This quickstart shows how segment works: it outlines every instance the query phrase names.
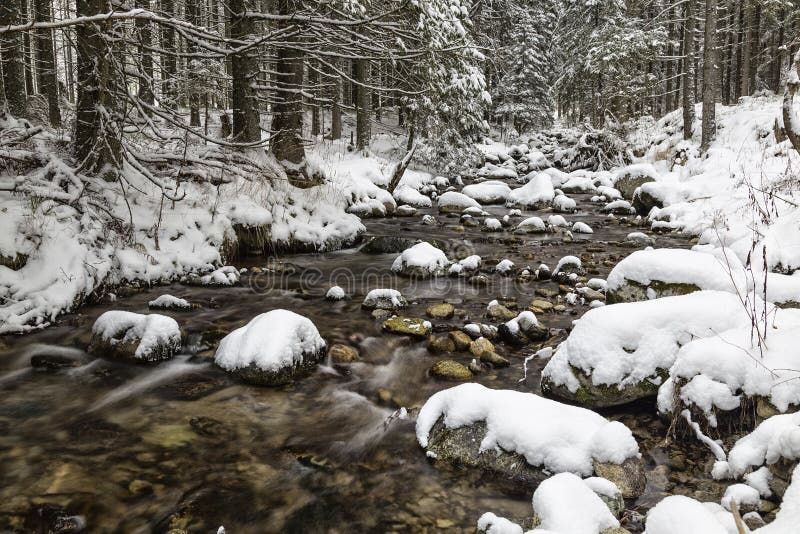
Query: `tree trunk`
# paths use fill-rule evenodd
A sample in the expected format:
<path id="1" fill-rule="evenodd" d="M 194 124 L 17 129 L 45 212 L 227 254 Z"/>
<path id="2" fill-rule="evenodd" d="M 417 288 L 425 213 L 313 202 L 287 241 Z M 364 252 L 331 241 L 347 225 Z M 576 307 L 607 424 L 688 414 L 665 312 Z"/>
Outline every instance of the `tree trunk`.
<path id="1" fill-rule="evenodd" d="M 695 112 L 693 87 L 694 79 L 694 0 L 686 0 L 684 9 L 685 15 L 683 34 L 683 45 L 684 53 L 682 75 L 682 98 L 684 130 L 684 139 L 688 140 L 692 138 L 693 125 Z"/>
<path id="2" fill-rule="evenodd" d="M 175 31 L 170 25 L 161 25 L 161 47 L 164 52 L 160 54 L 161 76 L 161 99 L 168 105 L 176 105 L 177 82 L 176 78 L 178 69 L 177 64 Z M 176 16 L 174 0 L 161 0 L 161 12 L 166 17 L 171 18 Z"/>
<path id="3" fill-rule="evenodd" d="M 22 117 L 26 110 L 25 69 L 23 55 L 23 45 L 22 32 L 0 33 L 0 48 L 2 55 L 3 92 L 5 96 L 5 106 L 10 114 L 17 117 Z M 4 0 L 0 5 L 0 26 L 20 24 L 21 11 L 20 7 L 23 0 Z"/>
<path id="4" fill-rule="evenodd" d="M 706 14 L 704 40 L 703 87 L 702 132 L 701 150 L 707 150 L 716 133 L 715 106 L 717 91 L 716 84 L 719 68 L 718 64 L 716 35 L 717 29 L 717 0 L 706 0 Z"/>
<path id="5" fill-rule="evenodd" d="M 138 18 L 134 20 L 137 37 L 140 60 L 138 82 L 138 98 L 143 102 L 152 106 L 154 103 L 153 82 L 154 76 L 152 48 L 152 27 L 150 21 Z M 136 7 L 149 10 L 150 8 L 150 0 L 136 0 Z"/>
<path id="6" fill-rule="evenodd" d="M 754 0 L 745 0 L 744 7 L 744 18 L 742 23 L 744 30 L 742 58 L 741 91 L 741 96 L 749 96 L 751 93 L 751 74 L 753 50 L 753 38 L 752 34 L 754 14 Z"/>
<path id="7" fill-rule="evenodd" d="M 188 93 L 190 113 L 190 126 L 196 127 L 200 127 L 200 97 L 198 88 L 202 82 L 199 75 L 197 63 L 199 59 L 193 55 L 199 53 L 199 47 L 191 41 L 187 41 L 187 51 L 190 55 L 187 59 L 188 81 Z M 192 0 L 186 2 L 186 15 L 188 22 L 196 26 L 200 26 L 200 3 Z"/>
<path id="8" fill-rule="evenodd" d="M 38 66 L 37 73 L 40 92 L 46 96 L 48 104 L 48 114 L 51 127 L 61 127 L 61 115 L 59 105 L 59 97 L 53 41 L 53 30 L 38 30 L 36 41 L 37 45 Z M 34 6 L 36 22 L 47 22 L 52 21 L 51 0 L 35 0 Z"/>
<path id="9" fill-rule="evenodd" d="M 255 55 L 258 51 L 254 48 L 249 48 L 245 51 L 232 55 L 232 69 L 233 87 L 232 96 L 233 118 L 233 138 L 236 142 L 245 143 L 258 143 L 261 138 L 257 97 L 254 87 L 256 77 L 258 73 L 258 61 Z M 250 39 L 255 32 L 256 24 L 252 18 L 245 15 L 247 11 L 254 9 L 246 0 L 230 0 L 231 19 L 230 30 L 232 39 L 244 41 Z"/>
<path id="10" fill-rule="evenodd" d="M 798 126 L 798 120 L 793 108 L 793 100 L 798 88 L 800 84 L 800 56 L 800 51 L 793 57 L 794 65 L 790 67 L 790 71 L 784 96 L 782 113 L 785 133 L 796 151 L 800 152 L 800 126 Z M 790 72 L 793 67 L 794 72 Z"/>
<path id="11" fill-rule="evenodd" d="M 22 32 L 23 42 L 23 58 L 25 74 L 25 85 L 27 95 L 32 95 L 36 93 L 36 89 L 34 80 L 35 62 L 34 53 L 31 41 L 31 32 L 26 31 Z M 5 0 L 3 1 L 19 2 L 20 12 L 20 22 L 29 22 L 28 4 L 28 0 Z"/>
<path id="12" fill-rule="evenodd" d="M 273 118 L 271 127 L 272 135 L 270 142 L 270 149 L 278 161 L 282 163 L 291 182 L 297 185 L 307 185 L 305 154 L 302 136 L 303 118 L 303 98 L 301 92 L 304 81 L 304 59 L 302 51 L 290 45 L 278 46 L 276 53 L 277 57 L 275 81 L 276 91 L 276 102 L 273 108 Z M 291 14 L 293 10 L 293 2 L 289 0 L 279 0 L 277 8 L 279 14 Z"/>
<path id="13" fill-rule="evenodd" d="M 342 136 L 341 104 L 342 94 L 342 81 L 341 76 L 337 72 L 334 79 L 332 108 L 331 113 L 332 117 L 331 122 L 331 140 L 339 140 Z"/>
<path id="14" fill-rule="evenodd" d="M 355 81 L 359 84 L 354 87 L 356 91 L 356 148 L 363 149 L 369 146 L 371 134 L 370 129 L 370 92 L 366 85 L 369 81 L 369 60 L 359 59 L 354 61 Z"/>
<path id="15" fill-rule="evenodd" d="M 309 103 L 311 118 L 311 136 L 315 139 L 320 133 L 320 119 L 321 111 L 318 101 L 319 89 L 319 85 L 321 78 L 317 70 L 317 65 L 311 60 L 308 65 L 308 71 L 309 91 L 313 96 L 309 99 Z"/>
<path id="16" fill-rule="evenodd" d="M 84 172 L 98 174 L 110 181 L 115 179 L 121 166 L 121 145 L 120 130 L 114 108 L 115 96 L 112 91 L 115 75 L 112 68 L 112 48 L 106 37 L 112 23 L 106 20 L 98 22 L 78 25 L 75 31 L 77 55 L 76 59 L 77 79 L 76 125 L 73 140 L 73 152 Z M 112 9 L 110 0 L 76 0 L 76 16 L 90 16 L 108 12 Z"/>

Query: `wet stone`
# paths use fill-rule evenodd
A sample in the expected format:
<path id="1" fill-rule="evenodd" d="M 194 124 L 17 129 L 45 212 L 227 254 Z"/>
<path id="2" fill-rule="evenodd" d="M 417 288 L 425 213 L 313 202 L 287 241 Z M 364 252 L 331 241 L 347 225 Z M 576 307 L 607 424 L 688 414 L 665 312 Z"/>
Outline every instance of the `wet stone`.
<path id="1" fill-rule="evenodd" d="M 428 340 L 428 350 L 434 353 L 447 353 L 454 352 L 456 348 L 454 341 L 448 334 L 435 334 L 437 335 L 430 336 Z"/>
<path id="2" fill-rule="evenodd" d="M 332 363 L 350 363 L 361 360 L 357 348 L 342 344 L 332 344 L 329 349 L 328 354 Z"/>
<path id="3" fill-rule="evenodd" d="M 455 350 L 462 351 L 467 350 L 472 342 L 471 338 L 466 333 L 459 331 L 450 331 L 448 334 L 454 344 Z"/>
<path id="4" fill-rule="evenodd" d="M 455 312 L 454 306 L 448 303 L 443 303 L 439 304 L 435 304 L 430 306 L 426 309 L 426 315 L 432 318 L 437 319 L 447 319 L 452 318 Z"/>
<path id="5" fill-rule="evenodd" d="M 433 365 L 430 369 L 431 376 L 435 378 L 445 380 L 462 381 L 472 379 L 472 372 L 461 363 L 451 360 L 442 360 Z"/>

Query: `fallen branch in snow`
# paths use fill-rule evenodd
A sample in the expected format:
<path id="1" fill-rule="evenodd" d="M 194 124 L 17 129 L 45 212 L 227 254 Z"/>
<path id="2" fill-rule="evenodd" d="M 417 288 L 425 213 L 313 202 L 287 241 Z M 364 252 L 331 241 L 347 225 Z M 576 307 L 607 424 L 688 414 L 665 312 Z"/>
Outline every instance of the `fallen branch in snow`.
<path id="1" fill-rule="evenodd" d="M 692 421 L 689 409 L 684 409 L 681 413 L 681 415 L 687 422 L 689 426 L 693 429 L 698 440 L 707 445 L 715 457 L 717 461 L 726 461 L 727 456 L 723 448 L 716 442 L 702 432 L 698 423 Z"/>
<path id="2" fill-rule="evenodd" d="M 401 179 L 412 159 L 418 145 L 413 144 L 401 161 L 396 166 L 392 177 L 388 187 L 388 192 L 393 194 Z"/>

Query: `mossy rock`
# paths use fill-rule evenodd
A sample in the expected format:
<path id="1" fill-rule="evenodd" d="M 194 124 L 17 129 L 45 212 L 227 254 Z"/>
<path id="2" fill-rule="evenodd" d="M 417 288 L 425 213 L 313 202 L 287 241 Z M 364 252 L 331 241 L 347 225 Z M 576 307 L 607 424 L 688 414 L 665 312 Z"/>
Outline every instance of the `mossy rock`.
<path id="1" fill-rule="evenodd" d="M 567 401 L 589 408 L 602 408 L 623 405 L 642 399 L 656 396 L 661 383 L 668 377 L 668 370 L 658 369 L 654 375 L 635 384 L 621 389 L 614 385 L 594 385 L 590 376 L 574 366 L 570 366 L 573 373 L 579 383 L 578 389 L 573 393 L 563 384 L 556 385 L 547 377 L 542 377 L 541 384 L 542 393 L 548 397 Z"/>
<path id="2" fill-rule="evenodd" d="M 424 319 L 395 316 L 383 322 L 383 330 L 394 334 L 403 335 L 407 335 L 417 337 L 426 337 L 430 334 L 432 327 L 430 323 Z"/>
<path id="3" fill-rule="evenodd" d="M 443 360 L 434 364 L 430 370 L 430 375 L 435 378 L 445 380 L 463 381 L 471 379 L 473 375 L 471 371 L 461 363 L 451 360 Z"/>
<path id="4" fill-rule="evenodd" d="M 669 283 L 656 280 L 652 280 L 648 286 L 631 280 L 626 279 L 624 284 L 618 288 L 613 290 L 608 290 L 606 294 L 606 300 L 609 304 L 629 302 L 636 302 L 650 300 L 656 298 L 686 295 L 702 289 L 694 283 Z"/>
<path id="5" fill-rule="evenodd" d="M 621 194 L 625 199 L 630 200 L 634 198 L 635 191 L 645 183 L 655 182 L 654 178 L 650 176 L 625 174 L 615 181 L 614 186 Z"/>
<path id="6" fill-rule="evenodd" d="M 638 215 L 647 216 L 654 207 L 663 208 L 663 203 L 660 199 L 643 189 L 639 188 L 634 191 L 632 201 L 632 205 Z"/>
<path id="7" fill-rule="evenodd" d="M 236 235 L 236 255 L 263 255 L 267 249 L 267 245 L 271 243 L 271 225 L 252 226 L 239 224 L 234 224 L 233 229 Z"/>

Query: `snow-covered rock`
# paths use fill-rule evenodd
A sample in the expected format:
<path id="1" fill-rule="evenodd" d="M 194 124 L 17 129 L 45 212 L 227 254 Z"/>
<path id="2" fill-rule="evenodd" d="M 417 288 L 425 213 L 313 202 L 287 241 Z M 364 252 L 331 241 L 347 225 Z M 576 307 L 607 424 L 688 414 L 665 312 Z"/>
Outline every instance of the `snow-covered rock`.
<path id="1" fill-rule="evenodd" d="M 744 328 L 749 331 L 750 319 L 737 297 L 731 293 L 715 291 L 701 291 L 682 296 L 666 297 L 651 301 L 618 304 L 592 309 L 574 323 L 574 328 L 545 367 L 542 374 L 542 389 L 544 393 L 595 407 L 612 406 L 655 395 L 675 361 L 679 348 L 693 339 L 709 337 L 731 329 Z"/>
<path id="2" fill-rule="evenodd" d="M 571 230 L 575 233 L 592 234 L 593 232 L 592 228 L 587 224 L 581 221 L 579 221 L 574 223 Z"/>
<path id="3" fill-rule="evenodd" d="M 596 188 L 590 178 L 582 176 L 572 175 L 568 180 L 560 185 L 561 190 L 566 193 L 588 193 L 595 192 Z"/>
<path id="4" fill-rule="evenodd" d="M 629 201 L 622 199 L 610 202 L 604 206 L 601 210 L 602 212 L 609 213 L 616 215 L 633 215 L 636 211 L 630 203 Z"/>
<path id="5" fill-rule="evenodd" d="M 87 351 L 97 355 L 137 361 L 152 362 L 171 358 L 181 348 L 181 337 L 179 325 L 172 317 L 156 314 L 141 314 L 119 310 L 113 310 L 103 313 L 95 322 L 92 329 L 92 339 Z"/>
<path id="6" fill-rule="evenodd" d="M 547 224 L 552 227 L 567 227 L 570 225 L 565 218 L 561 215 L 550 215 L 547 220 Z"/>
<path id="7" fill-rule="evenodd" d="M 239 272 L 234 266 L 224 266 L 198 278 L 199 285 L 216 286 L 231 286 L 236 284 L 239 282 L 240 276 Z"/>
<path id="8" fill-rule="evenodd" d="M 310 373 L 325 356 L 326 344 L 311 320 L 288 310 L 277 309 L 256 316 L 246 325 L 235 330 L 222 339 L 214 357 L 216 365 L 246 382 L 258 385 L 273 386 L 288 383 L 305 374 Z"/>
<path id="9" fill-rule="evenodd" d="M 369 310 L 381 309 L 390 311 L 407 307 L 408 303 L 399 290 L 384 288 L 369 290 L 362 303 L 362 308 Z"/>
<path id="10" fill-rule="evenodd" d="M 469 185 L 464 187 L 460 193 L 482 204 L 494 204 L 505 203 L 511 192 L 510 187 L 504 182 L 493 180 L 483 182 Z"/>
<path id="11" fill-rule="evenodd" d="M 455 191 L 450 191 L 444 193 L 437 198 L 437 206 L 440 213 L 461 213 L 464 209 L 472 207 L 480 208 L 480 203 L 466 195 Z"/>
<path id="12" fill-rule="evenodd" d="M 397 203 L 409 205 L 418 208 L 427 208 L 432 206 L 432 202 L 430 198 L 422 194 L 418 190 L 406 185 L 400 185 L 394 192 L 393 197 Z"/>
<path id="13" fill-rule="evenodd" d="M 645 534 L 731 534 L 718 520 L 712 509 L 698 501 L 685 496 L 673 495 L 665 498 L 647 513 Z"/>
<path id="14" fill-rule="evenodd" d="M 325 299 L 331 301 L 338 301 L 343 300 L 347 297 L 344 289 L 337 285 L 332 287 L 326 292 Z"/>
<path id="15" fill-rule="evenodd" d="M 529 182 L 522 186 L 511 191 L 508 195 L 507 206 L 517 206 L 529 209 L 541 209 L 550 205 L 555 196 L 554 190 L 550 176 L 544 173 L 537 173 Z"/>
<path id="16" fill-rule="evenodd" d="M 435 459 L 488 470 L 527 485 L 535 486 L 547 477 L 545 471 L 552 473 L 570 472 L 583 476 L 591 476 L 599 466 L 609 464 L 624 466 L 630 472 L 635 470 L 638 483 L 635 493 L 644 490 L 644 477 L 638 446 L 629 429 L 620 423 L 610 421 L 592 411 L 551 401 L 533 394 L 507 390 L 493 390 L 476 383 L 468 383 L 442 391 L 431 396 L 419 412 L 416 425 L 417 440 Z"/>
<path id="17" fill-rule="evenodd" d="M 521 312 L 514 318 L 499 326 L 498 329 L 498 334 L 503 341 L 512 345 L 523 346 L 528 344 L 533 341 L 539 341 L 547 338 L 549 332 L 546 326 L 540 323 L 533 312 L 526 310 Z"/>
<path id="18" fill-rule="evenodd" d="M 503 230 L 503 225 L 498 219 L 494 218 L 485 218 L 482 230 L 489 232 L 498 232 Z"/>
<path id="19" fill-rule="evenodd" d="M 571 213 L 575 211 L 577 207 L 577 203 L 572 199 L 562 194 L 558 194 L 553 200 L 552 206 L 554 211 L 564 213 Z"/>
<path id="20" fill-rule="evenodd" d="M 174 295 L 164 294 L 151 301 L 148 302 L 148 307 L 152 309 L 161 309 L 184 310 L 189 310 L 193 307 L 187 300 L 173 296 Z"/>
<path id="21" fill-rule="evenodd" d="M 800 310 L 781 310 L 774 314 L 771 305 L 766 311 L 772 318 L 769 322 L 766 341 L 760 348 L 753 339 L 751 329 L 741 327 L 718 331 L 715 336 L 691 341 L 681 348 L 670 370 L 671 380 L 663 385 L 659 397 L 662 411 L 688 408 L 701 414 L 711 427 L 718 427 L 718 418 L 726 416 L 727 427 L 737 428 L 750 426 L 753 413 L 764 415 L 795 410 L 800 406 L 800 356 L 797 352 L 797 342 L 800 337 Z M 667 406 L 667 396 L 677 394 L 680 407 Z"/>
<path id="22" fill-rule="evenodd" d="M 607 278 L 607 295 L 609 303 L 640 301 L 666 296 L 681 295 L 701 290 L 715 290 L 746 294 L 748 289 L 744 268 L 733 253 L 721 257 L 713 254 L 681 249 L 653 249 L 636 251 L 625 258 L 616 265 Z"/>
<path id="23" fill-rule="evenodd" d="M 477 171 L 476 175 L 480 177 L 495 179 L 517 179 L 518 174 L 514 168 L 505 165 L 499 166 L 488 162 L 485 166 Z"/>
<path id="24" fill-rule="evenodd" d="M 391 268 L 395 272 L 403 276 L 421 278 L 441 275 L 446 273 L 450 263 L 445 254 L 439 249 L 427 242 L 423 241 L 412 246 L 401 253 L 394 261 Z"/>
<path id="25" fill-rule="evenodd" d="M 536 216 L 532 216 L 521 221 L 516 227 L 514 231 L 517 233 L 547 233 L 547 226 L 541 218 Z"/>
<path id="26" fill-rule="evenodd" d="M 643 184 L 649 182 L 655 181 L 658 175 L 656 170 L 651 164 L 635 164 L 619 169 L 613 176 L 614 188 L 618 190 L 625 199 L 633 199 L 635 190 Z"/>
<path id="27" fill-rule="evenodd" d="M 515 264 L 511 260 L 507 259 L 502 259 L 494 268 L 495 272 L 504 275 L 508 275 L 512 273 L 515 269 Z"/>

